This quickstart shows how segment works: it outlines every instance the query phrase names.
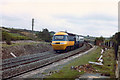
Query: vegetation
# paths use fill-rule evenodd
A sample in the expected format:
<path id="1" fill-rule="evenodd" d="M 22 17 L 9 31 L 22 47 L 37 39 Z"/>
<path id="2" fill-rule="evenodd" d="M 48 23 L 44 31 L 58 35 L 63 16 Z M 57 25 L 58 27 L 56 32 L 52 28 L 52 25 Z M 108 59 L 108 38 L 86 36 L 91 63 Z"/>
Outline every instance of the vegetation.
<path id="1" fill-rule="evenodd" d="M 88 61 L 96 61 L 96 58 L 99 58 L 101 49 L 99 46 L 96 50 L 92 51 L 85 55 L 83 55 L 83 56 L 72 61 L 67 65 L 64 67 L 62 68 L 64 69 L 62 69 L 58 72 L 51 75 L 52 76 L 47 76 L 47 78 L 75 78 L 82 74 L 86 73 L 84 72 L 79 72 L 75 70 L 71 70 L 71 66 L 76 66 L 81 65 L 88 64 Z"/>
<path id="2" fill-rule="evenodd" d="M 96 62 L 100 56 L 101 48 L 99 47 L 95 50 L 88 53 L 90 54 L 83 55 L 83 56 L 72 61 L 64 67 L 58 72 L 51 75 L 52 76 L 48 76 L 45 78 L 75 78 L 81 76 L 79 75 L 86 73 L 83 71 L 79 72 L 75 70 L 71 70 L 71 66 L 77 66 L 81 65 L 90 64 L 87 62 L 91 61 Z M 98 73 L 102 73 L 103 75 L 107 75 L 111 77 L 112 78 L 114 78 L 115 74 L 114 73 L 114 63 L 115 65 L 114 58 L 113 49 L 111 49 L 104 52 L 106 53 L 103 53 L 103 65 L 101 66 L 96 65 L 92 64 L 91 64 L 93 68 L 95 68 L 97 72 Z M 96 73 L 95 71 L 94 73 Z"/>
<path id="3" fill-rule="evenodd" d="M 22 36 L 18 34 L 14 33 L 10 33 L 6 31 L 3 30 L 2 33 L 2 39 L 4 42 L 5 40 L 7 44 L 10 44 L 11 39 L 12 41 L 21 40 L 26 40 L 31 39 L 25 36 Z"/>
<path id="4" fill-rule="evenodd" d="M 2 34 L 2 39 L 4 42 L 4 39 L 9 46 L 11 43 L 11 37 L 9 33 L 5 31 L 3 31 Z"/>
<path id="5" fill-rule="evenodd" d="M 49 32 L 49 30 L 48 29 L 44 29 L 35 35 L 39 36 L 38 37 L 38 38 L 43 40 L 47 42 L 51 42 L 52 41 L 52 37 L 55 32 L 51 31 L 53 32 Z"/>
<path id="6" fill-rule="evenodd" d="M 39 41 L 43 40 L 41 41 L 51 42 L 52 38 L 52 36 L 56 33 L 54 31 L 48 32 L 50 31 L 46 28 L 41 31 L 34 31 L 32 32 L 31 30 L 21 29 L 7 28 L 3 27 L 1 28 L 2 30 L 2 40 L 4 41 L 11 42 L 9 41 L 23 40 L 35 40 Z"/>
<path id="7" fill-rule="evenodd" d="M 21 45 L 30 45 L 39 44 L 43 43 L 41 44 L 49 44 L 51 43 L 44 42 L 40 41 L 42 42 L 31 42 L 19 43 L 12 43 L 11 45 L 3 44 L 2 43 L 2 47 L 8 47 Z"/>
<path id="8" fill-rule="evenodd" d="M 111 37 L 111 41 L 113 42 L 113 45 L 115 56 L 116 61 L 118 58 L 118 47 L 120 44 L 120 32 L 116 33 L 114 33 L 116 34 Z"/>
<path id="9" fill-rule="evenodd" d="M 97 37 L 95 40 L 95 44 L 96 46 L 96 42 L 99 41 L 103 42 L 105 39 L 105 37 L 104 39 L 101 35 L 101 37 Z"/>
<path id="10" fill-rule="evenodd" d="M 120 45 L 120 32 L 116 33 L 114 33 L 116 34 L 112 36 L 111 39 L 113 41 L 119 45 Z"/>
<path id="11" fill-rule="evenodd" d="M 93 65 L 94 68 L 100 73 L 110 76 L 112 78 L 116 77 L 115 76 L 114 67 L 115 63 L 114 56 L 114 50 L 112 49 L 105 51 L 105 53 L 103 53 L 103 66 L 101 66 Z"/>

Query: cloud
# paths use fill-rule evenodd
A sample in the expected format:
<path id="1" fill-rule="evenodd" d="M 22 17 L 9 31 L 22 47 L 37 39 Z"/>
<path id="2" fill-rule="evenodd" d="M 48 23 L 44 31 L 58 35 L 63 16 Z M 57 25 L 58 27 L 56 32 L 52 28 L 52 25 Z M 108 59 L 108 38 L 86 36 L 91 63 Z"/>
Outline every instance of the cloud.
<path id="1" fill-rule="evenodd" d="M 68 23 L 66 24 L 72 24 L 71 30 L 70 27 L 68 30 L 81 34 L 87 35 L 87 34 L 95 36 L 102 36 L 100 35 L 106 36 L 110 36 L 116 32 L 118 28 L 117 25 L 118 21 L 117 23 L 117 17 L 113 16 L 109 16 L 104 14 L 105 15 L 97 14 L 94 14 L 90 15 L 85 15 L 81 17 L 70 15 L 72 16 L 68 15 L 70 16 L 67 15 L 55 16 L 56 18 L 63 19 Z"/>
<path id="2" fill-rule="evenodd" d="M 83 35 L 99 36 L 103 35 L 101 36 L 105 36 L 107 37 L 112 35 L 116 32 L 118 28 L 117 27 L 117 18 L 111 16 L 111 18 L 109 18 L 110 16 L 106 16 L 103 18 L 99 18 L 104 16 L 102 15 L 96 15 L 99 17 L 93 16 L 94 14 L 92 15 L 85 15 L 81 17 L 77 17 L 73 15 L 69 16 L 65 15 L 64 16 L 60 15 L 48 17 L 46 21 L 46 18 L 45 20 L 40 18 L 35 18 L 35 23 L 34 30 L 40 31 L 41 30 L 44 28 L 48 28 L 50 30 L 57 31 L 55 32 L 61 31 L 65 31 L 66 29 L 69 33 L 70 32 Z M 31 21 L 32 17 L 30 16 L 25 16 L 25 14 L 23 18 L 23 15 L 13 16 L 14 15 L 10 16 L 5 16 L 4 14 L 3 19 L 3 25 L 6 25 L 11 27 L 20 28 L 20 27 L 26 29 L 31 29 Z"/>
<path id="3" fill-rule="evenodd" d="M 98 20 L 111 21 L 116 21 L 117 20 L 117 16 L 110 16 L 106 14 L 101 14 L 93 13 L 95 14 L 90 14 L 81 16 L 69 15 L 64 15 L 54 16 L 57 18 L 65 19 L 70 20 L 68 19 L 79 20 Z"/>
<path id="4" fill-rule="evenodd" d="M 30 29 L 31 25 L 31 17 L 30 17 L 27 15 L 16 15 L 18 16 L 14 15 L 9 15 L 1 14 L 2 16 L 1 23 L 2 21 L 1 26 L 2 26 L 14 28 L 19 28 L 26 29 Z"/>
<path id="5" fill-rule="evenodd" d="M 39 31 L 43 29 L 43 28 L 47 28 L 56 32 L 64 30 L 78 34 L 88 35 L 99 36 L 103 35 L 104 36 L 110 36 L 117 31 L 117 7 L 117 2 L 115 1 L 103 1 L 101 2 L 93 0 L 94 1 L 79 1 L 77 2 L 72 0 L 73 2 L 66 1 L 58 2 L 55 1 L 51 2 L 42 2 L 38 0 L 37 1 L 29 0 L 31 1 L 26 0 L 22 0 L 18 1 L 15 0 L 9 1 L 6 0 L 2 2 L 5 4 L 0 5 L 0 7 L 2 10 L 0 16 L 2 16 L 2 25 L 10 27 L 19 28 L 31 29 L 31 19 L 34 18 L 35 20 L 35 24 L 34 29 Z"/>

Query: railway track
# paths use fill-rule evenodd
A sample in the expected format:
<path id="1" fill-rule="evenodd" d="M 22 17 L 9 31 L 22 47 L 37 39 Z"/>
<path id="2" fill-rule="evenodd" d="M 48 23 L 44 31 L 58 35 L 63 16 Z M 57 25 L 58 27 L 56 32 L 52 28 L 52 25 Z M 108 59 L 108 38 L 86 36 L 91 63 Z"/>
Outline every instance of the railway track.
<path id="1" fill-rule="evenodd" d="M 30 71 L 41 67 L 57 61 L 71 56 L 87 50 L 91 47 L 89 46 L 91 45 L 85 44 L 80 48 L 76 49 L 72 51 L 66 52 L 68 53 L 56 54 L 57 53 L 53 51 L 47 52 L 36 54 L 31 55 L 27 56 L 20 57 L 16 58 L 7 59 L 2 61 L 2 70 L 1 68 L 2 72 L 2 75 L 3 79 L 8 79 L 24 73 Z"/>

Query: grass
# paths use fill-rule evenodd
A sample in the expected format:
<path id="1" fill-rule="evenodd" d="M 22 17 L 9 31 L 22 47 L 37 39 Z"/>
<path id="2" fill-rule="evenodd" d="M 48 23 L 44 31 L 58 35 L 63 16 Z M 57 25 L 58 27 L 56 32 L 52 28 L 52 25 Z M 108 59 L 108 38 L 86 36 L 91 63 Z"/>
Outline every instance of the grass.
<path id="1" fill-rule="evenodd" d="M 18 40 L 30 40 L 32 39 L 26 36 L 21 35 L 17 33 L 13 33 L 9 32 L 3 30 L 2 33 L 2 40 L 9 40 L 7 39 L 15 41 Z"/>
<path id="2" fill-rule="evenodd" d="M 99 66 L 93 65 L 93 67 L 97 70 L 98 70 L 99 73 L 101 73 L 105 74 L 110 75 L 111 78 L 114 78 L 115 74 L 114 73 L 114 68 L 115 62 L 114 57 L 114 53 L 113 49 L 110 49 L 106 51 L 105 52 L 103 55 L 103 60 L 104 64 L 103 62 L 104 65 L 103 66 Z"/>
<path id="3" fill-rule="evenodd" d="M 88 61 L 93 61 L 93 62 L 97 61 L 101 54 L 100 55 L 101 49 L 99 46 L 96 50 L 89 52 L 89 54 L 86 54 L 81 57 L 76 59 L 69 64 L 64 67 L 57 73 L 55 73 L 51 75 L 46 77 L 47 78 L 76 78 L 80 76 L 80 75 L 86 73 L 84 71 L 80 72 L 76 71 L 77 70 L 72 70 L 70 69 L 72 65 L 73 66 L 77 66 L 81 65 L 88 64 Z M 114 78 L 115 74 L 114 73 L 114 62 L 115 64 L 114 59 L 114 54 L 113 49 L 110 49 L 106 51 L 105 52 L 103 55 L 103 62 L 104 60 L 103 66 L 93 65 L 92 63 L 93 68 L 95 68 L 98 72 L 96 73 L 101 73 L 105 74 L 110 75 L 111 78 Z"/>
<path id="4" fill-rule="evenodd" d="M 14 37 L 21 36 L 20 34 L 16 33 L 8 33 L 12 36 L 16 36 Z"/>
<path id="5" fill-rule="evenodd" d="M 64 67 L 62 68 L 64 69 L 62 69 L 57 73 L 52 74 L 51 76 L 47 76 L 46 78 L 75 78 L 79 76 L 80 75 L 86 73 L 84 71 L 80 72 L 76 71 L 77 70 L 73 70 L 69 69 L 72 67 L 70 66 L 76 66 L 81 65 L 88 64 L 88 61 L 96 61 L 96 58 L 99 58 L 100 54 L 99 54 L 101 50 L 101 49 L 99 46 L 96 50 L 92 51 L 88 54 L 86 54 L 81 57 L 76 59 L 72 62 Z"/>
<path id="6" fill-rule="evenodd" d="M 10 45 L 4 44 L 0 44 L 1 45 L 3 46 L 1 47 L 7 47 L 16 46 L 25 45 L 29 45 L 42 44 L 49 44 L 51 43 L 44 42 L 40 41 L 42 42 L 31 42 L 19 43 L 13 43 Z"/>
<path id="7" fill-rule="evenodd" d="M 8 47 L 21 45 L 30 45 L 39 44 L 34 42 L 35 43 L 29 43 L 31 42 L 28 43 L 12 43 L 11 45 L 3 44 L 2 43 L 2 47 Z"/>
<path id="8" fill-rule="evenodd" d="M 31 39 L 26 36 L 23 36 L 17 33 L 8 33 L 11 37 L 12 40 L 28 40 Z"/>

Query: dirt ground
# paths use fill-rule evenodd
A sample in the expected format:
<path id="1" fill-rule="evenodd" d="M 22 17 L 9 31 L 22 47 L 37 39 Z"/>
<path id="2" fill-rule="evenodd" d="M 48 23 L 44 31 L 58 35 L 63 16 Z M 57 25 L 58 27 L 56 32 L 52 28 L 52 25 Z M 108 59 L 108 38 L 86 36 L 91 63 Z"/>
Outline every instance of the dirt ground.
<path id="1" fill-rule="evenodd" d="M 11 52 L 17 57 L 25 55 L 36 54 L 36 53 L 40 53 L 51 50 L 52 48 L 53 47 L 49 44 L 42 43 L 39 43 L 30 45 L 29 44 L 25 45 L 19 45 L 7 47 L 2 47 L 2 59 L 12 58 L 14 57 L 10 54 Z"/>

